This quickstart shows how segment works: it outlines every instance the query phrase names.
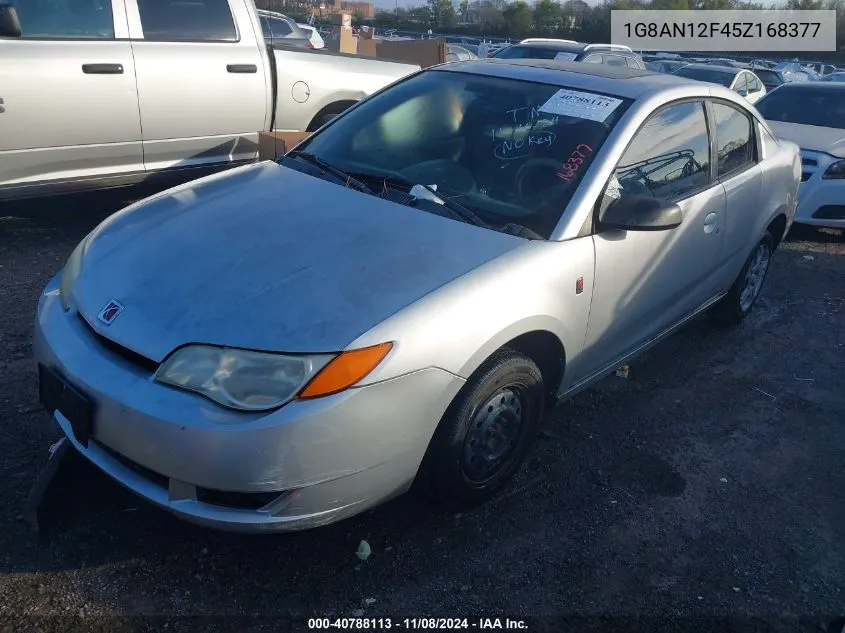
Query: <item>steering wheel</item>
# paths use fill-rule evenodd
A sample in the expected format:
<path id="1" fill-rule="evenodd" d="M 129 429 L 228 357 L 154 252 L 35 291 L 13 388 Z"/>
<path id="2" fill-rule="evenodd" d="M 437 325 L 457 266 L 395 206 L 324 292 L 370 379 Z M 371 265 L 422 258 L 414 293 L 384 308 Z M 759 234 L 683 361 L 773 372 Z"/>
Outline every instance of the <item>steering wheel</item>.
<path id="1" fill-rule="evenodd" d="M 526 198 L 526 194 L 523 190 L 527 175 L 533 171 L 538 171 L 541 169 L 557 172 L 562 169 L 562 162 L 551 158 L 546 158 L 540 157 L 530 159 L 524 162 L 517 171 L 515 177 L 515 182 L 518 198 L 521 200 Z"/>
<path id="2" fill-rule="evenodd" d="M 401 175 L 406 179 L 416 183 L 428 185 L 437 184 L 439 188 L 447 189 L 463 193 L 471 193 L 476 191 L 476 184 L 473 174 L 465 166 L 448 159 L 434 159 L 421 162 L 406 168 L 400 171 Z"/>

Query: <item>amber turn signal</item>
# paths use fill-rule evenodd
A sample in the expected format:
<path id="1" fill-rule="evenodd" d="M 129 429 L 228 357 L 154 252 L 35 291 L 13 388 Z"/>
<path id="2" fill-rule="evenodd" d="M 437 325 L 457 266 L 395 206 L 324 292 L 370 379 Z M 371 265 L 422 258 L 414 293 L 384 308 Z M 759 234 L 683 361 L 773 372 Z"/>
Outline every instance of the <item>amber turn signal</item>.
<path id="1" fill-rule="evenodd" d="M 340 392 L 354 385 L 375 369 L 386 356 L 392 348 L 393 343 L 383 343 L 378 345 L 360 349 L 342 352 L 324 367 L 305 387 L 298 396 L 300 400 L 325 396 Z"/>

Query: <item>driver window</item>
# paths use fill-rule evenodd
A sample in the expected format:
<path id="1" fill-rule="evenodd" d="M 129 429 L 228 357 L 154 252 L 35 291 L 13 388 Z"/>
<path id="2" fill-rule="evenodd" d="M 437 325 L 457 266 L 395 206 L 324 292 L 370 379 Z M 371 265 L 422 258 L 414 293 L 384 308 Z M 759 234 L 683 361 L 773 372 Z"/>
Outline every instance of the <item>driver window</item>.
<path id="1" fill-rule="evenodd" d="M 654 114 L 640 129 L 625 152 L 607 186 L 602 203 L 602 210 L 615 200 L 631 195 L 650 196 L 672 200 L 679 200 L 707 186 L 710 181 L 710 160 L 709 139 L 703 102 L 687 102 L 666 107 Z"/>

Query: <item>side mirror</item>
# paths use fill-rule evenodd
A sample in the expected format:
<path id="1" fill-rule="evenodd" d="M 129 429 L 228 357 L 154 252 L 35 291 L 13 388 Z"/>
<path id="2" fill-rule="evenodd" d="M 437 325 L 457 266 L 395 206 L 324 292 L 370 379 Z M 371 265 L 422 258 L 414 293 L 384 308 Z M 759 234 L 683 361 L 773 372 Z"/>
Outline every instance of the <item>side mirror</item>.
<path id="1" fill-rule="evenodd" d="M 745 97 L 748 95 L 748 90 L 744 88 L 741 88 L 736 91 L 740 96 Z"/>
<path id="2" fill-rule="evenodd" d="M 0 2 L 0 37 L 18 38 L 21 37 L 21 29 L 20 24 L 16 10 L 14 6 L 8 3 L 4 3 Z"/>
<path id="3" fill-rule="evenodd" d="M 683 215 L 679 206 L 664 199 L 647 196 L 630 195 L 612 202 L 599 217 L 600 228 L 609 229 L 639 231 L 652 231 L 674 229 L 682 223 Z"/>

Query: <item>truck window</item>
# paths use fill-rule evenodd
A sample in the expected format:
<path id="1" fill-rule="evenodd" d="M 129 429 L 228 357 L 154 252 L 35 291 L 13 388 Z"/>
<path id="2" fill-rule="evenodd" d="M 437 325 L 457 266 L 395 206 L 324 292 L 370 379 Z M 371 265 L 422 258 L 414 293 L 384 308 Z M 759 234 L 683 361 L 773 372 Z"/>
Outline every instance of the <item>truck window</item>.
<path id="1" fill-rule="evenodd" d="M 21 26 L 21 37 L 37 39 L 115 39 L 111 0 L 13 0 Z"/>
<path id="2" fill-rule="evenodd" d="M 137 0 L 145 41 L 225 41 L 232 42 L 238 40 L 237 32 L 227 0 Z"/>

